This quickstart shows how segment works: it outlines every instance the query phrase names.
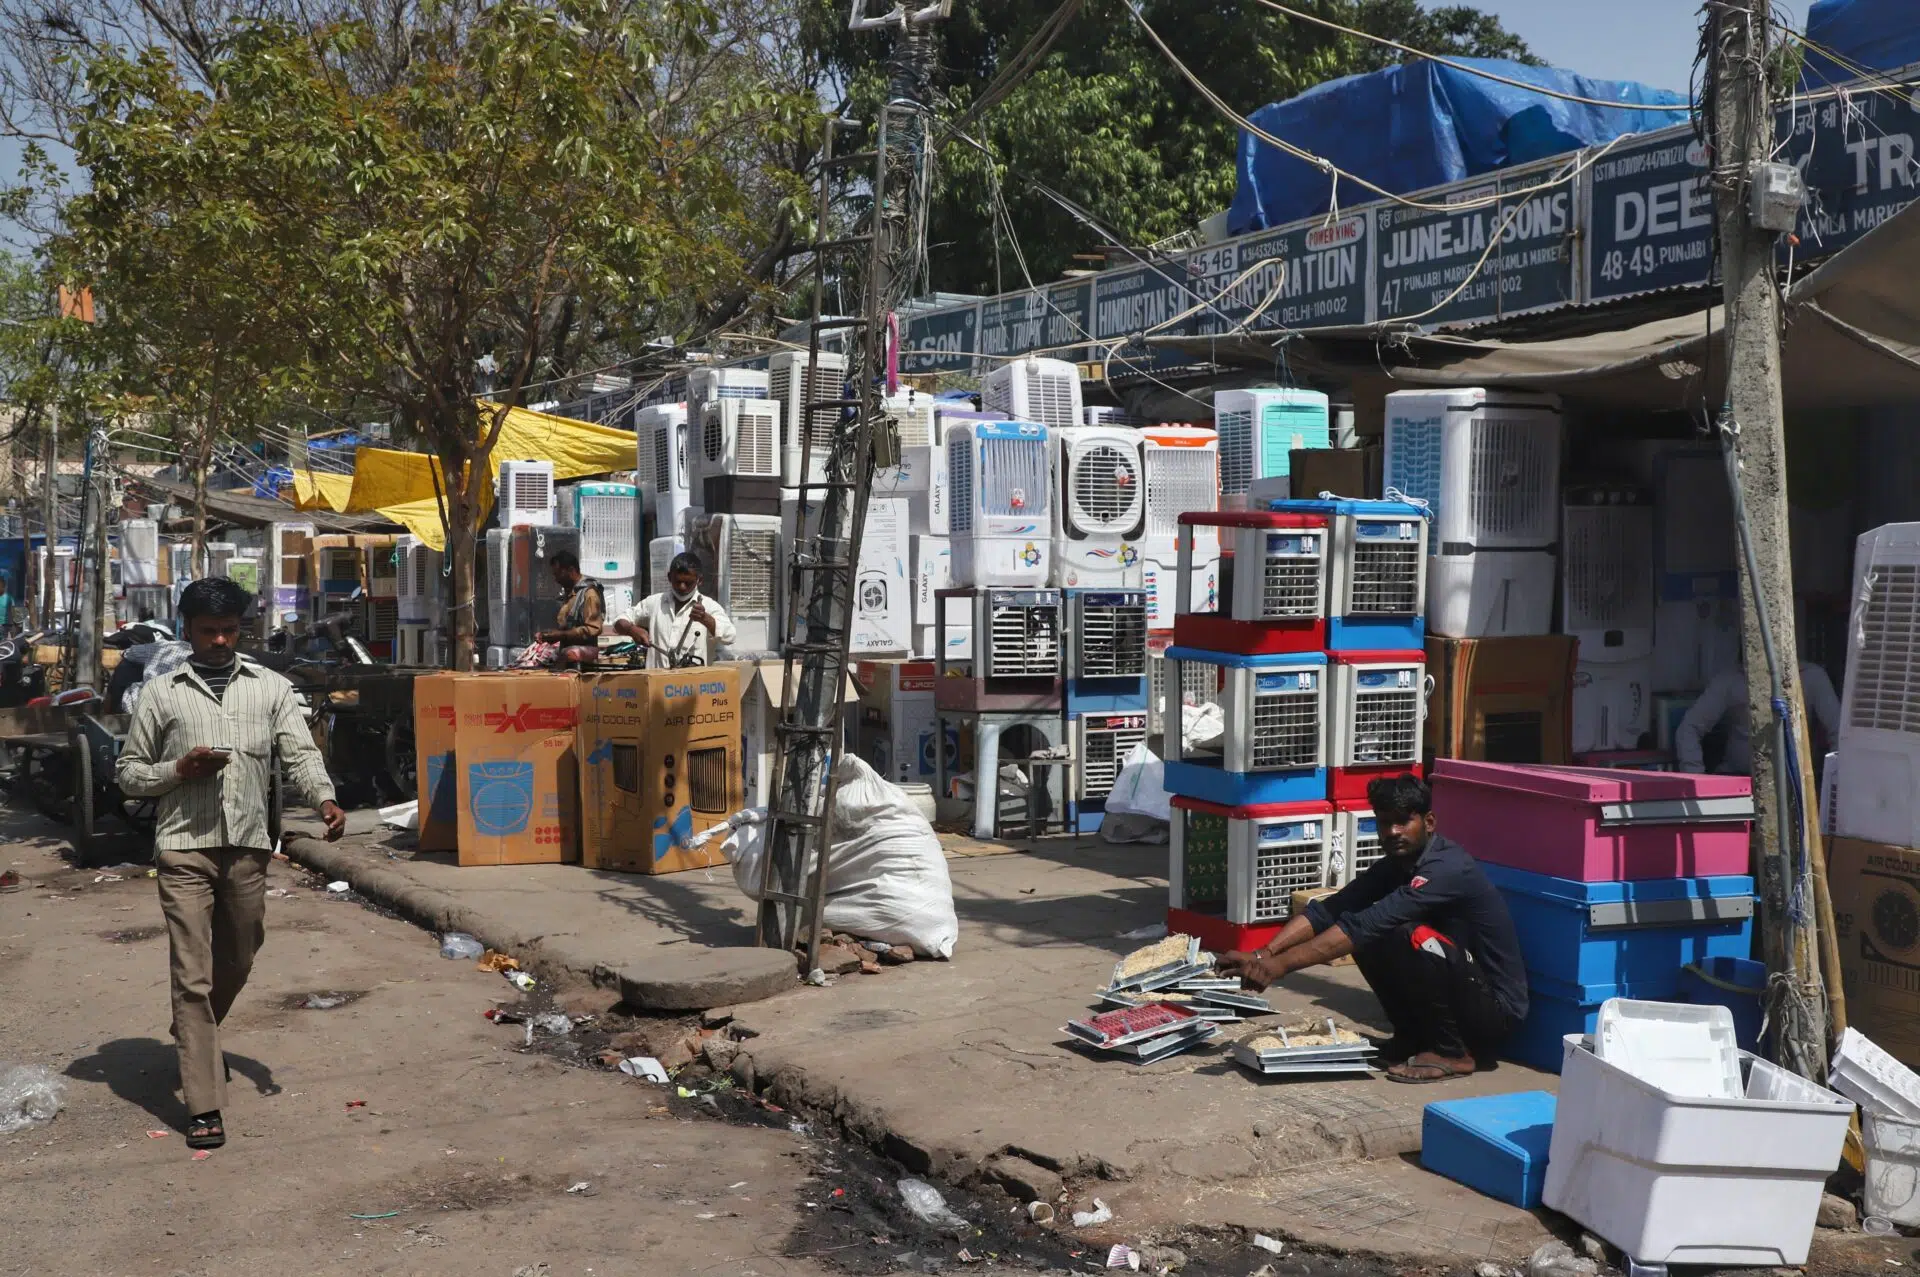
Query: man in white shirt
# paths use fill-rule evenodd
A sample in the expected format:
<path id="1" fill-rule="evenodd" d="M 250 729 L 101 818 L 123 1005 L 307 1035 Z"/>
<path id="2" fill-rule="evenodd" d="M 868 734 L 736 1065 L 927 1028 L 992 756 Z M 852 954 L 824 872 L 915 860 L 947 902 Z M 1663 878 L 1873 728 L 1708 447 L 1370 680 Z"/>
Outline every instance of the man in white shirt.
<path id="1" fill-rule="evenodd" d="M 715 648 L 730 646 L 737 638 L 735 626 L 716 600 L 700 592 L 701 572 L 699 561 L 691 553 L 681 553 L 672 560 L 667 575 L 668 589 L 645 597 L 614 624 L 616 632 L 649 645 L 648 668 L 676 668 L 712 664 Z"/>
<path id="2" fill-rule="evenodd" d="M 1703 738 L 1724 722 L 1727 728 L 1725 749 L 1717 770 L 1721 774 L 1745 775 L 1751 771 L 1749 692 L 1745 670 L 1737 665 L 1717 675 L 1690 708 L 1675 731 L 1675 750 L 1680 771 L 1700 774 L 1706 771 L 1702 745 Z M 1830 678 L 1820 666 L 1803 660 L 1798 666 L 1803 701 L 1815 725 L 1824 733 L 1824 748 L 1831 748 L 1836 741 L 1841 708 Z M 1824 754 L 1821 740 L 1812 739 L 1815 760 Z"/>

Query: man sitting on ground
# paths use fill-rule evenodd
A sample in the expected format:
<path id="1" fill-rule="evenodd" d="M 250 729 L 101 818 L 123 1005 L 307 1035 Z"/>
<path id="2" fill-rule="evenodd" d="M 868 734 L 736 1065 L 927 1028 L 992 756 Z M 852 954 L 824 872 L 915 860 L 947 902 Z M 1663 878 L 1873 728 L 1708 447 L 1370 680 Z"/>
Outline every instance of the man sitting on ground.
<path id="1" fill-rule="evenodd" d="M 1376 779 L 1367 792 L 1378 823 L 1383 856 L 1352 882 L 1289 920 L 1273 941 L 1256 953 L 1232 952 L 1219 959 L 1222 972 L 1240 975 L 1248 988 L 1260 991 L 1295 971 L 1351 955 L 1382 1006 L 1394 1032 L 1378 1049 L 1393 1082 L 1429 1083 L 1472 1074 L 1527 1015 L 1529 989 L 1515 929 L 1502 897 L 1463 847 L 1436 832 L 1429 787 L 1412 775 Z"/>

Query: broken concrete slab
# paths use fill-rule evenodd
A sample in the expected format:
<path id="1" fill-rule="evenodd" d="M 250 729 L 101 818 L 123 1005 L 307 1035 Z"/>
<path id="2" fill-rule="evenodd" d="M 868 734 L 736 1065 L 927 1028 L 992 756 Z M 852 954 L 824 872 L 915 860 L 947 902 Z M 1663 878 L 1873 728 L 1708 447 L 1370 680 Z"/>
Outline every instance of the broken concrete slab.
<path id="1" fill-rule="evenodd" d="M 714 948 L 686 946 L 650 957 L 645 968 L 619 970 L 617 978 L 623 1001 L 634 1007 L 662 1011 L 698 1011 L 717 1005 L 757 1002 L 797 986 L 798 976 L 793 957 L 781 951 L 761 948 Z"/>

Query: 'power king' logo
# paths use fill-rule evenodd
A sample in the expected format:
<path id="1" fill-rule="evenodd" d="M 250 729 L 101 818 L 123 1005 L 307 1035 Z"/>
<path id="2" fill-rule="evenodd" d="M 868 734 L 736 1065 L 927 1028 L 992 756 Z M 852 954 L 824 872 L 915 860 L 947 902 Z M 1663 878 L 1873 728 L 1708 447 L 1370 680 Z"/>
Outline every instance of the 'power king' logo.
<path id="1" fill-rule="evenodd" d="M 514 732 L 549 732 L 570 729 L 575 725 L 575 711 L 570 707 L 536 707 L 524 702 L 514 711 L 488 711 L 482 721 L 499 734 Z"/>

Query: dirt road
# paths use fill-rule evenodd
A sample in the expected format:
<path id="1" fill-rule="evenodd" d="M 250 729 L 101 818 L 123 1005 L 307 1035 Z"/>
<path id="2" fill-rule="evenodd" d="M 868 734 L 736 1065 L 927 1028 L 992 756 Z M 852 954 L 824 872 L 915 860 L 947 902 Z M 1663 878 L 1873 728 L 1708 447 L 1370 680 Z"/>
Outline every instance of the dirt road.
<path id="1" fill-rule="evenodd" d="M 12 1274 L 482 1274 L 493 1277 L 644 1273 L 808 1275 L 827 1271 L 809 1258 L 785 1258 L 811 1157 L 807 1139 L 786 1130 L 753 1129 L 661 1113 L 661 1088 L 515 1051 L 519 1030 L 488 1023 L 481 1010 L 515 993 L 501 978 L 440 957 L 431 936 L 355 903 L 333 900 L 283 863 L 274 865 L 269 930 L 252 982 L 228 1023 L 234 1073 L 227 1147 L 196 1163 L 184 1146 L 167 1014 L 166 953 L 153 881 L 141 876 L 110 883 L 64 865 L 45 826 L 17 817 L 0 826 L 0 869 L 15 867 L 27 886 L 0 897 L 0 987 L 6 988 L 0 1063 L 44 1063 L 66 1078 L 66 1106 L 55 1121 L 0 1139 L 1 1272 Z M 301 1006 L 309 993 L 352 995 L 327 1011 Z"/>

